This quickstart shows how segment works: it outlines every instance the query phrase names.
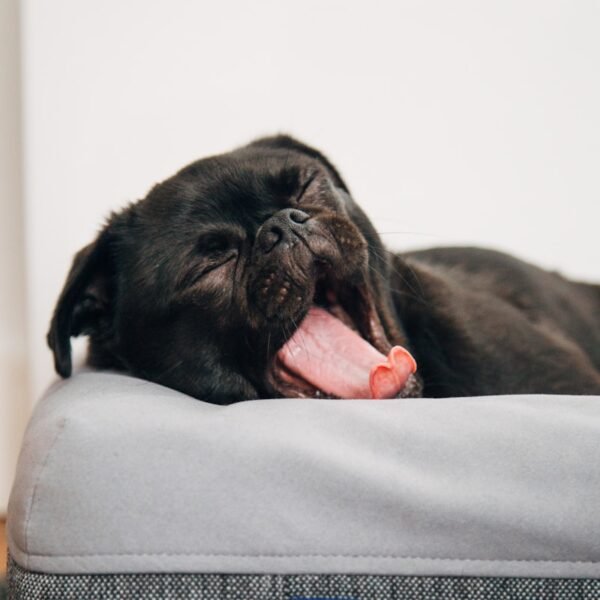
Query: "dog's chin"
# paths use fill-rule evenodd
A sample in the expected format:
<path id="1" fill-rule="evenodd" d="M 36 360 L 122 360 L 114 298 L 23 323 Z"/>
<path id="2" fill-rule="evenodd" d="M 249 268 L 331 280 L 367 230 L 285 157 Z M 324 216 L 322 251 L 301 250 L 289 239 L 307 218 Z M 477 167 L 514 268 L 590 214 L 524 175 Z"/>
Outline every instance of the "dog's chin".
<path id="1" fill-rule="evenodd" d="M 298 320 L 293 320 L 292 335 L 275 355 L 267 369 L 266 382 L 274 397 L 309 398 L 372 398 L 372 369 L 368 365 L 383 360 L 392 352 L 393 346 L 379 316 L 374 295 L 367 283 L 351 284 L 339 281 L 329 272 L 320 275 L 316 282 L 314 297 L 311 304 L 301 312 Z M 421 395 L 421 385 L 413 370 L 406 374 L 389 397 L 416 397 Z M 361 377 L 365 384 L 359 384 Z"/>

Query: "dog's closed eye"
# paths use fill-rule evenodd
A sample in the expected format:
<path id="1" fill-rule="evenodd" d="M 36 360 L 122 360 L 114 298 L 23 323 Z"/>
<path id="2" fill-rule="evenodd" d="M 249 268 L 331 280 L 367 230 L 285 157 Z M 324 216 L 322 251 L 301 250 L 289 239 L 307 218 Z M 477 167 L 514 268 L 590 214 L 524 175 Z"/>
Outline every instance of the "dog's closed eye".
<path id="1" fill-rule="evenodd" d="M 191 262 L 187 267 L 177 284 L 177 289 L 183 290 L 192 286 L 199 282 L 204 276 L 219 269 L 229 263 L 237 257 L 238 253 L 238 247 L 234 240 L 226 234 L 218 232 L 211 232 L 202 235 L 197 241 L 191 256 Z"/>
<path id="2" fill-rule="evenodd" d="M 200 255 L 211 257 L 216 257 L 224 254 L 233 249 L 232 240 L 225 234 L 217 232 L 211 232 L 201 236 L 197 242 L 196 249 Z"/>
<path id="3" fill-rule="evenodd" d="M 318 175 L 318 171 L 314 171 L 308 175 L 306 181 L 302 185 L 298 194 L 296 198 L 296 203 L 301 203 L 301 202 L 307 191 L 311 186 L 316 179 Z"/>

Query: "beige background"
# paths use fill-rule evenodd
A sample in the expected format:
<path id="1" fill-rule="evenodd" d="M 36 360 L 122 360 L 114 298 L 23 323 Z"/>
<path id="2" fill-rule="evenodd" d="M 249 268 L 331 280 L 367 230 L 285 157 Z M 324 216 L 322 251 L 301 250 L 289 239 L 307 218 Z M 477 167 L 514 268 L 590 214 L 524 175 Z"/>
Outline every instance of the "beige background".
<path id="1" fill-rule="evenodd" d="M 465 243 L 497 247 L 580 278 L 600 280 L 600 246 L 597 233 L 600 220 L 600 3 L 594 0 L 413 1 L 281 0 L 198 2 L 191 0 L 25 0 L 22 4 L 26 269 L 19 251 L 19 166 L 15 159 L 18 143 L 2 138 L 2 169 L 10 173 L 2 188 L 2 268 L 3 412 L 0 434 L 7 450 L 0 477 L 0 511 L 13 454 L 11 437 L 19 430 L 25 342 L 26 338 L 31 398 L 36 398 L 53 376 L 44 336 L 52 307 L 74 252 L 90 240 L 108 212 L 144 195 L 151 185 L 197 157 L 221 151 L 265 133 L 286 130 L 318 146 L 332 157 L 390 245 L 398 248 Z M 2 80 L 2 94 L 16 85 L 18 56 L 13 50 L 0 59 L 9 64 L 9 81 Z M 17 137 L 18 105 L 13 93 L 9 112 L 1 112 L 2 123 Z M 27 313 L 23 313 L 22 273 L 27 273 Z"/>
<path id="2" fill-rule="evenodd" d="M 0 5 L 0 515 L 4 512 L 25 420 L 29 411 L 29 399 L 27 394 L 26 316 L 25 276 L 21 158 L 20 95 L 18 8 L 17 0 L 1 0 Z"/>

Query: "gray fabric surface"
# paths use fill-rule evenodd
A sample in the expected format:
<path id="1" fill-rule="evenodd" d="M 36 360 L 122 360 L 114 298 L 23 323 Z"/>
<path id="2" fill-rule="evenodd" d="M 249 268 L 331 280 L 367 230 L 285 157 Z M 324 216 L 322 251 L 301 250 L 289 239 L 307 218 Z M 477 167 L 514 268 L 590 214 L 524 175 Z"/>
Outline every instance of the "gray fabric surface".
<path id="1" fill-rule="evenodd" d="M 301 574 L 306 573 L 563 577 L 600 577 L 600 398 L 531 396 L 425 400 L 357 401 L 302 400 L 258 401 L 223 407 L 213 406 L 153 384 L 122 375 L 88 372 L 56 385 L 38 405 L 27 431 L 9 506 L 8 531 L 10 553 L 19 565 L 29 570 L 54 573 L 160 572 Z"/>
<path id="2" fill-rule="evenodd" d="M 428 600 L 598 600 L 600 596 L 600 580 L 593 579 L 444 577 L 371 575 L 278 575 L 198 574 L 180 573 L 170 574 L 60 575 L 29 572 L 10 562 L 9 569 L 11 600 L 57 600 L 74 599 L 97 600 L 123 598 L 137 598 L 147 600 Z"/>

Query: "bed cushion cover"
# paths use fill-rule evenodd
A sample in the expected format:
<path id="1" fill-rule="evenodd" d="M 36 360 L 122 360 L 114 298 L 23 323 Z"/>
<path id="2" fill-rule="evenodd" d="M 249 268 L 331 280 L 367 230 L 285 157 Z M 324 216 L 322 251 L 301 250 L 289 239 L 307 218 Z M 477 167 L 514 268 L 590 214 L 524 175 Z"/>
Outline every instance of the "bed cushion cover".
<path id="1" fill-rule="evenodd" d="M 553 585 L 568 589 L 578 597 L 599 597 L 600 566 L 600 398 L 575 396 L 503 396 L 474 398 L 337 401 L 333 400 L 263 400 L 214 407 L 166 388 L 125 375 L 87 371 L 54 385 L 38 404 L 25 435 L 9 507 L 8 523 L 11 581 L 15 595 L 41 578 L 68 578 L 72 585 L 89 577 L 154 578 L 170 575 L 171 586 L 190 575 L 214 583 L 222 594 L 192 597 L 234 598 L 230 581 L 264 590 L 241 597 L 272 598 L 405 598 L 381 586 L 476 586 Z M 368 586 L 379 585 L 377 595 L 367 596 Z M 456 597 L 471 597 L 465 587 Z"/>

